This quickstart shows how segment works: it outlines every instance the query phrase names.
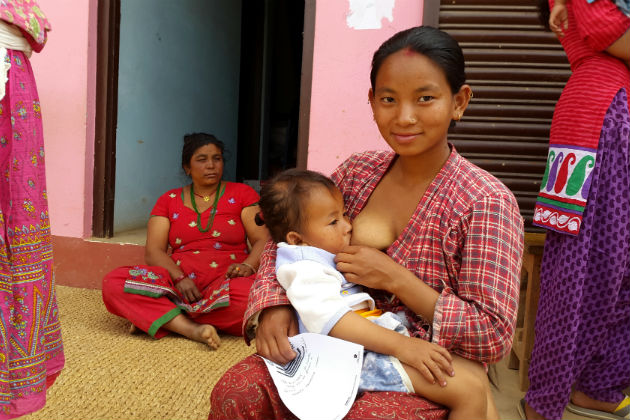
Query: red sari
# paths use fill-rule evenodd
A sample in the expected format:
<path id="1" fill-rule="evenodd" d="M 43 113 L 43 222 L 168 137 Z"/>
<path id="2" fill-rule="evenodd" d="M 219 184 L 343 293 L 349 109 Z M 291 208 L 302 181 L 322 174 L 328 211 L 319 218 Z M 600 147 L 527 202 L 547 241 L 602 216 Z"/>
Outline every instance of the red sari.
<path id="1" fill-rule="evenodd" d="M 168 217 L 170 225 L 168 242 L 173 251 L 171 257 L 194 282 L 202 295 L 202 299 L 191 304 L 185 301 L 175 287 L 167 270 L 163 267 L 143 265 L 120 267 L 107 274 L 103 281 L 103 299 L 108 310 L 116 315 L 129 319 L 136 326 L 157 339 L 167 334 L 162 326 L 181 313 L 185 313 L 199 323 L 209 323 L 219 329 L 234 335 L 242 335 L 240 329 L 249 291 L 255 276 L 226 279 L 224 274 L 231 264 L 244 261 L 248 254 L 246 232 L 241 220 L 242 209 L 258 203 L 258 194 L 247 185 L 222 181 L 214 218 L 212 207 L 203 212 L 199 218 L 196 212 L 184 205 L 183 188 L 168 191 L 158 199 L 151 216 Z"/>

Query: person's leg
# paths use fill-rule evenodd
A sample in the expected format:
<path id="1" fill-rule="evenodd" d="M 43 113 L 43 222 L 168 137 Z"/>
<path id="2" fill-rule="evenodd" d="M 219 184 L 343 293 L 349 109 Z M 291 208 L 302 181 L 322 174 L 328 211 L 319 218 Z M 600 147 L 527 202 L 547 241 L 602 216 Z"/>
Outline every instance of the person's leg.
<path id="1" fill-rule="evenodd" d="M 608 329 L 608 334 L 605 341 L 606 346 L 601 348 L 593 359 L 582 372 L 577 381 L 571 400 L 574 404 L 580 407 L 610 412 L 615 411 L 619 404 L 625 397 L 623 390 L 630 386 L 630 334 L 628 330 L 630 323 L 630 267 L 620 288 L 615 310 L 608 315 L 611 319 Z"/>
<path id="2" fill-rule="evenodd" d="M 403 365 L 412 382 L 415 393 L 430 400 L 450 408 L 449 419 L 481 419 L 498 418 L 492 397 L 490 391 L 485 370 L 481 364 L 453 355 L 453 366 L 456 376 L 447 378 L 447 386 L 443 387 L 429 382 L 414 368 L 407 365 Z"/>
<path id="3" fill-rule="evenodd" d="M 217 309 L 205 314 L 200 314 L 193 317 L 194 321 L 201 324 L 210 324 L 220 331 L 235 336 L 242 336 L 243 317 L 246 309 L 250 289 L 254 281 L 255 276 L 234 278 L 230 282 L 229 306 Z"/>
<path id="4" fill-rule="evenodd" d="M 449 419 L 492 418 L 498 418 L 498 413 L 492 397 L 485 368 L 479 363 L 471 361 L 455 355 L 453 364 L 456 372 L 455 377 L 448 378 L 448 385 L 444 387 L 430 383 L 414 368 L 401 362 L 393 357 L 373 352 L 365 351 L 359 391 L 388 391 L 411 392 L 448 407 L 450 411 Z M 398 316 L 390 312 L 386 312 L 377 317 L 367 317 L 375 324 L 407 336 L 408 332 Z"/>
<path id="5" fill-rule="evenodd" d="M 113 314 L 119 316 L 128 320 L 139 329 L 158 339 L 168 334 L 168 331 L 161 327 L 183 312 L 166 297 L 155 298 L 131 293 L 126 293 L 124 290 L 125 281 L 128 276 L 129 267 L 119 267 L 106 275 L 103 280 L 102 285 L 102 293 L 103 301 L 107 310 Z"/>
<path id="6" fill-rule="evenodd" d="M 219 380 L 213 388 L 210 399 L 211 405 L 209 420 L 216 419 L 296 419 L 294 415 L 283 405 L 263 359 L 253 354 L 230 368 Z M 343 419 L 348 420 L 360 420 L 388 418 L 434 420 L 445 419 L 447 412 L 443 407 L 412 394 L 395 392 L 365 392 L 357 397 L 352 407 Z"/>
<path id="7" fill-rule="evenodd" d="M 528 419 L 546 418 L 560 419 L 568 402 L 572 386 L 584 370 L 597 361 L 597 355 L 608 350 L 609 340 L 610 314 L 614 311 L 620 286 L 628 263 L 628 244 L 630 232 L 630 212 L 628 208 L 629 183 L 628 178 L 628 120 L 625 94 L 618 94 L 606 115 L 599 146 L 596 166 L 592 175 L 593 180 L 579 236 L 573 237 L 548 231 L 541 270 L 541 291 L 535 327 L 536 336 L 529 369 L 530 386 L 526 396 L 526 411 Z M 625 118 L 617 112 L 618 107 L 625 109 Z M 622 335 L 630 334 L 627 329 Z"/>
<path id="8" fill-rule="evenodd" d="M 192 320 L 167 297 L 152 297 L 125 292 L 124 287 L 129 271 L 129 267 L 120 267 L 107 274 L 103 279 L 102 288 L 102 294 L 104 303 L 109 312 L 127 319 L 132 323 L 131 333 L 138 328 L 157 339 L 167 335 L 169 331 L 177 333 L 195 341 L 207 344 L 210 348 L 215 349 L 220 345 L 220 340 L 215 328 L 211 325 L 198 323 Z M 159 267 L 151 267 L 155 271 L 160 271 Z"/>
<path id="9" fill-rule="evenodd" d="M 231 367 L 219 380 L 213 388 L 210 399 L 211 407 L 208 419 L 284 419 L 291 420 L 296 418 L 283 404 L 264 361 L 256 355 L 252 355 Z"/>
<path id="10" fill-rule="evenodd" d="M 600 298 L 594 300 L 591 310 L 600 314 L 602 319 L 594 327 L 602 325 L 605 331 L 601 346 L 579 376 L 575 387 L 576 391 L 572 397 L 573 403 L 579 406 L 606 411 L 614 411 L 619 403 L 625 396 L 622 391 L 630 385 L 630 311 L 630 211 L 629 207 L 630 183 L 630 148 L 628 141 L 630 130 L 630 118 L 625 97 L 618 94 L 615 100 L 621 110 L 615 117 L 623 136 L 625 132 L 625 141 L 612 142 L 610 155 L 615 167 L 614 174 L 602 189 L 598 197 L 602 197 L 600 217 L 610 219 L 612 226 L 608 226 L 616 240 L 613 247 L 601 251 L 609 255 L 610 261 L 602 260 L 598 271 L 602 275 L 604 284 L 592 292 Z"/>

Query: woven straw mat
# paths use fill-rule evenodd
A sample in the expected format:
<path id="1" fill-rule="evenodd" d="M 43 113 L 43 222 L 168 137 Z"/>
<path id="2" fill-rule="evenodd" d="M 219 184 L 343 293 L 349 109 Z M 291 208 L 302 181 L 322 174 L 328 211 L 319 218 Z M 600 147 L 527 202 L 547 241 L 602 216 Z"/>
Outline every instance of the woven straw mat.
<path id="1" fill-rule="evenodd" d="M 108 313 L 102 302 L 100 290 L 93 290 L 56 286 L 66 361 L 66 365 L 54 384 L 47 392 L 47 403 L 43 409 L 21 419 L 73 420 L 84 419 L 96 420 L 207 419 L 210 407 L 209 397 L 213 386 L 227 369 L 238 361 L 254 352 L 254 346 L 247 347 L 242 338 L 221 335 L 222 343 L 218 351 L 213 351 L 204 345 L 179 336 L 171 335 L 156 341 L 144 333 L 132 335 L 128 333 L 129 322 Z"/>

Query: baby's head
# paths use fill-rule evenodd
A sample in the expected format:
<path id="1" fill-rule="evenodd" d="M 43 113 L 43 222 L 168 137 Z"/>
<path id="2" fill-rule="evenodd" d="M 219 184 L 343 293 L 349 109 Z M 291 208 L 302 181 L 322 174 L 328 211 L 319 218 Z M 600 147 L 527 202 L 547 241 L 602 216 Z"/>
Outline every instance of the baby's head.
<path id="1" fill-rule="evenodd" d="M 259 205 L 261 209 L 262 217 L 257 214 L 256 223 L 260 225 L 265 224 L 274 242 L 285 242 L 295 245 L 308 245 L 320 248 L 332 253 L 336 253 L 349 244 L 352 227 L 345 213 L 343 199 L 341 192 L 329 178 L 317 172 L 307 170 L 289 169 L 278 174 L 271 180 L 263 185 L 261 189 Z"/>

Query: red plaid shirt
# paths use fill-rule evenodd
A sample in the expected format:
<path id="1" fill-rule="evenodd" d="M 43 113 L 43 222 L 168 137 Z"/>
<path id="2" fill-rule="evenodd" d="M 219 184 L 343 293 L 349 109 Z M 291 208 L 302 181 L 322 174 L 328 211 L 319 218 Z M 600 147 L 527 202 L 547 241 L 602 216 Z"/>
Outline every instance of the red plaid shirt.
<path id="1" fill-rule="evenodd" d="M 451 155 L 422 198 L 408 225 L 398 238 L 387 250 L 387 254 L 395 261 L 414 273 L 419 279 L 441 293 L 436 305 L 432 324 L 414 313 L 401 303 L 397 297 L 384 291 L 368 290 L 375 300 L 378 308 L 397 313 L 403 310 L 409 323 L 411 335 L 432 341 L 466 358 L 489 363 L 497 362 L 510 351 L 517 315 L 520 271 L 523 246 L 523 222 L 514 196 L 504 185 L 491 175 L 462 158 L 453 148 Z M 395 157 L 394 152 L 365 152 L 353 155 L 335 170 L 332 177 L 342 191 L 349 216 L 352 221 L 359 213 Z M 262 257 L 256 281 L 249 296 L 249 306 L 245 315 L 246 337 L 252 338 L 251 317 L 268 306 L 290 304 L 283 289 L 275 277 L 275 245 L 269 242 Z"/>

